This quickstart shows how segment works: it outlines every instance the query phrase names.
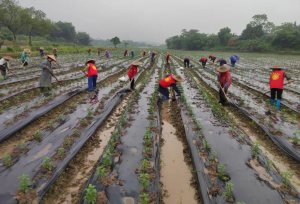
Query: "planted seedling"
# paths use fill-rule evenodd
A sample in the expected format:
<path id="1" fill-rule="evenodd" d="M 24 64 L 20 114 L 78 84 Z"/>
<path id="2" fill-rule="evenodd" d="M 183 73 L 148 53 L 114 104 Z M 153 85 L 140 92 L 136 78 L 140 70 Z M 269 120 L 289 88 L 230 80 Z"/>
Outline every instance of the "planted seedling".
<path id="1" fill-rule="evenodd" d="M 7 109 L 11 106 L 9 106 L 9 101 L 7 100 L 5 100 L 4 103 L 4 108 Z"/>
<path id="2" fill-rule="evenodd" d="M 267 171 L 270 171 L 270 169 L 273 163 L 271 160 L 268 160 L 267 163 L 267 167 L 266 165 Z"/>
<path id="3" fill-rule="evenodd" d="M 147 171 L 149 167 L 148 162 L 148 160 L 144 159 L 142 160 L 142 164 L 141 168 L 143 171 Z"/>
<path id="4" fill-rule="evenodd" d="M 106 155 L 104 160 L 103 161 L 103 165 L 106 166 L 110 166 L 112 163 L 110 156 L 112 155 L 110 151 L 109 150 L 105 152 L 105 156 Z"/>
<path id="5" fill-rule="evenodd" d="M 140 200 L 140 204 L 148 204 L 149 199 L 148 198 L 148 194 L 144 193 L 145 194 L 139 195 Z"/>
<path id="6" fill-rule="evenodd" d="M 71 144 L 71 138 L 67 137 L 66 140 L 65 144 L 68 146 Z"/>
<path id="7" fill-rule="evenodd" d="M 17 95 L 15 98 L 15 103 L 19 103 L 19 97 Z"/>
<path id="8" fill-rule="evenodd" d="M 300 135 L 300 132 L 298 131 L 296 131 L 293 133 L 294 137 L 292 139 L 294 144 L 297 145 L 298 145 L 298 144 L 300 140 L 297 136 L 299 133 Z"/>
<path id="9" fill-rule="evenodd" d="M 95 204 L 96 200 L 96 196 L 97 192 L 94 185 L 89 184 L 88 188 L 85 189 L 86 193 L 85 197 L 83 198 L 90 204 Z"/>
<path id="10" fill-rule="evenodd" d="M 144 173 L 140 174 L 139 178 L 141 182 L 141 188 L 143 189 L 147 189 L 148 188 L 149 176 L 147 173 Z"/>
<path id="11" fill-rule="evenodd" d="M 25 193 L 26 193 L 32 188 L 27 187 L 30 185 L 29 180 L 30 180 L 28 175 L 27 174 L 23 174 L 23 175 L 17 178 L 21 179 L 21 181 L 20 181 L 18 190 L 20 190 L 24 192 Z"/>
<path id="12" fill-rule="evenodd" d="M 61 114 L 59 114 L 58 119 L 60 121 L 64 120 L 63 119 L 63 115 Z"/>
<path id="13" fill-rule="evenodd" d="M 237 204 L 247 204 L 244 202 L 237 202 Z"/>
<path id="14" fill-rule="evenodd" d="M 75 129 L 74 132 L 75 135 L 79 135 L 79 130 L 77 129 Z"/>
<path id="15" fill-rule="evenodd" d="M 24 111 L 27 111 L 28 109 L 28 102 L 25 103 Z"/>
<path id="16" fill-rule="evenodd" d="M 279 173 L 283 176 L 283 179 L 282 180 L 285 185 L 286 188 L 288 188 L 288 186 L 291 182 L 290 179 L 292 176 L 292 174 L 288 171 L 284 172 Z"/>
<path id="17" fill-rule="evenodd" d="M 256 142 L 255 145 L 252 150 L 252 155 L 255 159 L 258 155 L 259 153 L 259 146 L 260 146 L 258 142 Z"/>
<path id="18" fill-rule="evenodd" d="M 223 193 L 227 198 L 231 198 L 232 196 L 232 188 L 233 184 L 231 183 L 227 183 L 226 187 L 225 187 L 227 190 L 228 191 Z"/>
<path id="19" fill-rule="evenodd" d="M 217 159 L 217 152 L 213 151 L 210 157 L 211 160 L 213 160 Z"/>
<path id="20" fill-rule="evenodd" d="M 39 140 L 40 138 L 41 140 L 42 134 L 41 136 L 40 130 L 37 130 L 34 134 L 34 138 Z"/>
<path id="21" fill-rule="evenodd" d="M 24 149 L 26 147 L 26 143 L 25 142 L 21 142 L 20 145 L 20 149 Z"/>
<path id="22" fill-rule="evenodd" d="M 100 166 L 96 169 L 97 174 L 96 172 L 96 174 L 98 179 L 100 179 L 104 176 L 106 176 L 105 169 L 103 165 L 102 165 Z"/>
<path id="23" fill-rule="evenodd" d="M 38 106 L 39 102 L 37 99 L 35 102 L 35 106 Z"/>
<path id="24" fill-rule="evenodd" d="M 205 139 L 204 144 L 205 149 L 209 150 L 210 148 L 210 146 L 208 142 L 209 142 L 209 139 Z"/>
<path id="25" fill-rule="evenodd" d="M 6 167 L 7 166 L 10 164 L 11 160 L 11 156 L 9 154 L 5 154 L 3 157 L 3 163 Z"/>
<path id="26" fill-rule="evenodd" d="M 82 125 L 86 125 L 87 123 L 87 122 L 86 118 L 83 118 L 81 122 Z"/>
<path id="27" fill-rule="evenodd" d="M 48 126 L 49 126 L 49 128 L 53 129 L 54 128 L 54 124 L 52 120 L 50 120 L 50 122 Z"/>
<path id="28" fill-rule="evenodd" d="M 225 177 L 225 173 L 226 167 L 224 165 L 220 165 L 219 167 L 218 165 L 218 176 L 221 180 L 225 180 L 228 178 Z"/>
<path id="29" fill-rule="evenodd" d="M 65 149 L 61 147 L 60 149 L 59 147 L 59 156 L 62 158 L 65 152 Z"/>
<path id="30" fill-rule="evenodd" d="M 49 157 L 45 157 L 43 161 L 43 165 L 42 166 L 47 169 L 50 170 L 51 170 L 51 162 Z"/>

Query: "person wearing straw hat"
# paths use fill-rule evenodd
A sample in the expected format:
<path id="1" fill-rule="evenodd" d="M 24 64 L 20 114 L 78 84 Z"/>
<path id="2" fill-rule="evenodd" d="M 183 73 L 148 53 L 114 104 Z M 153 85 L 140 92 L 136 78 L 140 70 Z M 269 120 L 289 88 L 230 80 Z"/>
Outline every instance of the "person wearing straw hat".
<path id="1" fill-rule="evenodd" d="M 41 57 L 45 56 L 44 55 L 44 48 L 42 47 L 41 46 L 39 52 Z"/>
<path id="2" fill-rule="evenodd" d="M 132 49 L 131 53 L 131 57 L 133 60 L 134 56 L 134 51 Z"/>
<path id="3" fill-rule="evenodd" d="M 3 76 L 3 80 L 6 80 L 7 76 L 6 75 L 7 70 L 5 70 L 9 68 L 9 61 L 13 60 L 12 59 L 10 56 L 7 56 L 3 57 L 0 61 L 0 67 L 1 75 Z"/>
<path id="4" fill-rule="evenodd" d="M 53 48 L 53 54 L 56 58 L 57 56 L 57 49 L 55 48 Z"/>
<path id="5" fill-rule="evenodd" d="M 124 57 L 128 56 L 127 55 L 128 50 L 126 49 L 124 52 Z"/>
<path id="6" fill-rule="evenodd" d="M 152 51 L 151 62 L 152 63 L 153 63 L 155 59 L 156 51 Z"/>
<path id="7" fill-rule="evenodd" d="M 97 81 L 98 75 L 97 69 L 95 65 L 95 60 L 93 59 L 89 59 L 89 60 L 85 62 L 86 66 L 83 70 L 84 72 L 87 71 L 88 75 L 87 74 L 88 78 L 88 92 L 91 93 L 96 90 Z"/>
<path id="8" fill-rule="evenodd" d="M 207 58 L 204 57 L 202 58 L 198 61 L 202 63 L 203 68 L 205 68 L 207 62 Z"/>
<path id="9" fill-rule="evenodd" d="M 143 56 L 144 58 L 146 54 L 146 50 L 144 50 L 143 52 Z"/>
<path id="10" fill-rule="evenodd" d="M 219 72 L 218 79 L 217 77 L 220 86 L 219 93 L 219 98 L 220 96 L 219 104 L 220 102 L 222 106 L 224 106 L 226 101 L 226 97 L 225 94 L 227 93 L 229 86 L 230 88 L 231 82 L 231 76 L 229 72 L 230 71 L 230 67 L 226 65 L 223 65 L 215 69 L 217 70 L 215 71 Z"/>
<path id="11" fill-rule="evenodd" d="M 236 61 L 239 61 L 240 57 L 239 55 L 234 55 L 236 59 Z"/>
<path id="12" fill-rule="evenodd" d="M 217 63 L 220 63 L 220 66 L 224 66 L 222 65 L 227 64 L 227 61 L 225 59 L 221 58 L 219 59 L 218 59 Z"/>
<path id="13" fill-rule="evenodd" d="M 214 66 L 215 64 L 216 57 L 213 55 L 209 55 L 210 62 L 211 60 L 213 63 Z"/>
<path id="14" fill-rule="evenodd" d="M 24 49 L 21 56 L 21 60 L 22 64 L 24 67 L 28 65 L 28 57 L 31 52 L 29 49 Z"/>
<path id="15" fill-rule="evenodd" d="M 169 59 L 171 54 L 169 53 L 168 52 L 165 58 L 167 62 L 168 65 L 169 63 Z"/>
<path id="16" fill-rule="evenodd" d="M 282 96 L 284 84 L 284 79 L 285 77 L 288 81 L 287 84 L 289 84 L 291 79 L 291 77 L 290 77 L 281 69 L 284 69 L 280 67 L 277 65 L 273 65 L 275 66 L 269 68 L 273 70 L 272 73 L 270 75 L 270 81 L 269 81 L 271 93 L 271 102 L 270 100 L 271 106 L 274 106 L 275 102 L 276 95 L 277 95 L 276 108 L 280 111 L 281 96 Z"/>
<path id="17" fill-rule="evenodd" d="M 110 57 L 109 52 L 106 48 L 105 50 L 106 56 L 108 59 Z"/>
<path id="18" fill-rule="evenodd" d="M 142 65 L 143 63 L 138 61 L 134 61 L 131 65 L 127 74 L 129 78 L 130 82 L 131 80 L 131 84 L 130 86 L 133 91 L 134 89 L 134 81 L 135 83 L 134 77 L 136 74 L 138 70 L 138 66 Z"/>
<path id="19" fill-rule="evenodd" d="M 42 69 L 40 80 L 40 84 L 42 91 L 45 91 L 46 88 L 50 88 L 51 83 L 52 79 L 52 72 L 53 74 L 52 63 L 53 61 L 56 62 L 55 56 L 53 55 L 47 55 L 47 59 L 43 61 L 40 65 L 40 66 Z"/>
<path id="20" fill-rule="evenodd" d="M 231 56 L 230 59 L 232 68 L 233 67 L 235 67 L 235 64 L 237 60 L 235 56 Z"/>
<path id="21" fill-rule="evenodd" d="M 188 57 L 184 59 L 184 65 L 185 69 L 187 66 L 189 69 L 190 58 Z"/>
<path id="22" fill-rule="evenodd" d="M 181 82 L 186 81 L 179 75 L 167 75 L 166 78 L 160 80 L 159 85 L 158 92 L 160 93 L 164 96 L 164 100 L 168 100 L 169 98 L 169 92 L 168 87 L 170 87 L 171 86 L 177 94 L 177 96 L 181 96 L 181 93 L 176 84 L 177 82 Z"/>

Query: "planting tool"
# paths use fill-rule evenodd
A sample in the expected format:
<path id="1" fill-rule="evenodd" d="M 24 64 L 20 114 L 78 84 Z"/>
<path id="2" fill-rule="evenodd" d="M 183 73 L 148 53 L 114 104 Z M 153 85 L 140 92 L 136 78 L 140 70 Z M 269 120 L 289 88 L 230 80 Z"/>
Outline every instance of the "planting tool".
<path id="1" fill-rule="evenodd" d="M 11 70 L 7 67 L 6 67 L 8 71 L 12 73 L 12 74 L 18 78 L 18 76 Z"/>
<path id="2" fill-rule="evenodd" d="M 128 89 L 132 89 L 130 87 L 132 80 L 133 82 L 134 76 L 129 83 L 128 85 Z"/>
<path id="3" fill-rule="evenodd" d="M 88 78 L 88 75 L 82 70 L 82 71 Z"/>
<path id="4" fill-rule="evenodd" d="M 61 84 L 61 83 L 53 73 L 54 72 L 50 71 L 51 70 L 47 67 L 45 67 L 47 70 L 48 68 L 48 70 L 52 76 L 56 79 L 59 84 Z"/>
<path id="5" fill-rule="evenodd" d="M 30 56 L 32 53 L 32 51 L 28 56 L 24 62 L 21 66 L 20 68 L 22 68 L 27 61 Z"/>

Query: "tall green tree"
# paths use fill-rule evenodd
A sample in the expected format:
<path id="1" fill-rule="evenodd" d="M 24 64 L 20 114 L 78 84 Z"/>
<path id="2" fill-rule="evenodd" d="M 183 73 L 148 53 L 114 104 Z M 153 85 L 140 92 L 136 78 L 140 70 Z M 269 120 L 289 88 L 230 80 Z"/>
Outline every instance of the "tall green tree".
<path id="1" fill-rule="evenodd" d="M 59 27 L 61 30 L 61 34 L 60 32 L 59 37 L 61 37 L 65 39 L 66 41 L 71 42 L 75 42 L 76 40 L 76 32 L 75 27 L 71 24 L 73 23 L 66 22 L 62 22 L 60 21 L 54 24 Z"/>
<path id="2" fill-rule="evenodd" d="M 118 38 L 117 36 L 113 38 L 109 41 L 113 43 L 116 48 L 117 44 L 121 44 L 121 42 L 119 38 L 119 36 Z"/>
<path id="3" fill-rule="evenodd" d="M 91 38 L 90 38 L 89 34 L 88 34 L 85 32 L 78 32 L 76 35 L 77 44 L 81 45 L 85 45 L 86 46 L 90 45 Z"/>
<path id="4" fill-rule="evenodd" d="M 224 28 L 220 29 L 220 32 L 219 30 L 218 35 L 221 45 L 226 46 L 230 38 L 234 36 L 231 33 L 231 29 L 227 27 Z"/>
<path id="5" fill-rule="evenodd" d="M 27 19 L 27 14 L 25 10 L 23 9 L 17 4 L 18 2 L 14 0 L 1 0 L 0 3 L 0 24 L 6 27 L 12 32 L 13 36 L 13 41 L 15 45 L 16 41 L 16 36 L 17 34 L 22 28 L 25 24 Z"/>

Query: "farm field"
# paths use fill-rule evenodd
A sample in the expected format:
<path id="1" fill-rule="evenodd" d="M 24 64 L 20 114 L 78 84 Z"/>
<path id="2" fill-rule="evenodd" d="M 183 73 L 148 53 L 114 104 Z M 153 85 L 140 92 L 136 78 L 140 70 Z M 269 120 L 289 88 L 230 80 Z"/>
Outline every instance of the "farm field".
<path id="1" fill-rule="evenodd" d="M 0 187 L 0 203 L 40 203 L 53 204 L 57 203 L 138 204 L 171 204 L 182 203 L 223 204 L 227 203 L 246 204 L 289 204 L 300 203 L 300 78 L 300 59 L 296 56 L 288 56 L 240 53 L 240 59 L 230 71 L 232 78 L 232 84 L 228 91 L 229 100 L 224 108 L 219 104 L 216 66 L 209 61 L 204 69 L 198 59 L 214 54 L 218 58 L 223 58 L 230 64 L 229 57 L 236 53 L 218 52 L 211 53 L 169 50 L 157 50 L 155 61 L 151 63 L 150 51 L 144 58 L 141 54 L 142 50 L 135 49 L 136 58 L 123 57 L 124 50 L 118 49 L 110 53 L 108 60 L 104 55 L 72 54 L 58 56 L 53 72 L 60 82 L 53 78 L 47 94 L 42 93 L 39 84 L 41 69 L 38 65 L 45 59 L 38 57 L 31 57 L 27 68 L 21 69 L 17 60 L 13 60 L 10 66 L 17 75 L 9 74 L 7 80 L 0 81 L 0 182 L 5 188 Z M 293 82 L 284 88 L 281 112 L 270 106 L 269 80 L 270 68 L 275 64 L 284 67 L 286 72 L 292 77 Z M 183 95 L 177 97 L 174 91 L 170 90 L 170 100 L 165 101 L 162 95 L 157 91 L 160 80 L 169 74 L 180 75 L 186 81 L 176 83 Z M 82 70 L 87 59 L 95 59 L 98 72 L 97 87 L 99 91 L 95 100 L 91 100 L 88 92 L 87 78 Z M 127 73 L 131 63 L 136 60 L 142 61 L 135 78 L 135 90 L 128 89 L 129 80 Z M 191 58 L 190 68 L 183 68 L 183 60 L 186 56 Z M 165 55 L 171 53 L 170 63 L 166 64 Z M 125 76 L 125 81 L 118 80 Z"/>

